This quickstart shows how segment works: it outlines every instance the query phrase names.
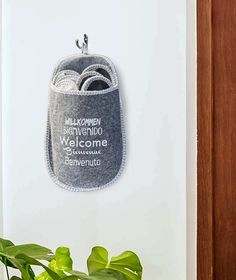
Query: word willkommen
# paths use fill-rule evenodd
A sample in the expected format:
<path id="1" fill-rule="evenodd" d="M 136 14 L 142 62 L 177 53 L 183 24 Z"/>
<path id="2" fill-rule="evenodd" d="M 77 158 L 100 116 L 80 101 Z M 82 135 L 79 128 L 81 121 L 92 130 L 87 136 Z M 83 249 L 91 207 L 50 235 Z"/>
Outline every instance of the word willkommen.
<path id="1" fill-rule="evenodd" d="M 78 118 L 80 119 L 74 118 L 67 118 L 66 116 L 65 121 L 65 125 L 74 126 L 100 126 L 101 124 L 101 118 Z"/>

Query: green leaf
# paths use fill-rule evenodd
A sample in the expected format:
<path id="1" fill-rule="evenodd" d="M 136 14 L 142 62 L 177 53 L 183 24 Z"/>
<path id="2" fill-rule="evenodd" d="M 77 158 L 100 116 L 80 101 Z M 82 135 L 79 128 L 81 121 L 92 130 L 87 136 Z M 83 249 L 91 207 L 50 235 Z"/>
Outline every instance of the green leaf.
<path id="1" fill-rule="evenodd" d="M 100 270 L 107 268 L 108 264 L 108 252 L 105 248 L 98 246 L 92 248 L 92 251 L 87 261 L 87 265 L 89 274 L 91 274 Z"/>
<path id="2" fill-rule="evenodd" d="M 84 273 L 79 271 L 73 271 L 75 270 L 71 271 L 68 271 L 69 275 L 70 273 L 72 277 L 73 276 L 77 277 L 77 279 L 84 280 L 88 280 L 89 278 L 89 276 L 88 275 Z"/>
<path id="3" fill-rule="evenodd" d="M 15 257 L 15 256 L 20 254 L 24 254 L 28 256 L 33 258 L 38 259 L 48 260 L 52 258 L 52 251 L 49 249 L 36 244 L 24 244 L 22 245 L 11 246 L 6 248 L 5 248 L 4 252 L 7 256 L 11 257 Z"/>
<path id="4" fill-rule="evenodd" d="M 0 238 L 0 251 L 3 252 L 7 247 L 14 246 L 14 245 L 11 241 L 6 239 Z"/>
<path id="5" fill-rule="evenodd" d="M 80 271 L 74 270 L 70 270 L 72 271 L 68 271 L 68 273 L 75 276 L 79 276 L 83 277 L 84 276 L 89 276 L 85 273 Z"/>
<path id="6" fill-rule="evenodd" d="M 69 273 L 73 275 L 79 277 L 76 279 L 83 280 L 125 280 L 124 276 L 120 273 L 109 269 L 104 269 L 106 270 L 101 270 L 93 273 L 89 275 L 87 275 L 84 273 L 77 271 L 70 271 Z M 68 278 L 64 278 L 66 279 Z M 69 280 L 69 277 L 68 279 Z"/>
<path id="7" fill-rule="evenodd" d="M 34 279 L 35 278 L 35 274 L 33 270 L 29 264 L 27 264 L 26 267 L 26 269 L 31 278 Z"/>
<path id="8" fill-rule="evenodd" d="M 66 276 L 62 278 L 60 279 L 62 280 L 83 280 L 77 276 Z"/>
<path id="9" fill-rule="evenodd" d="M 58 247 L 55 254 L 55 258 L 52 260 L 51 261 L 48 266 L 51 270 L 55 272 L 62 278 L 68 276 L 64 273 L 67 271 L 71 271 L 72 269 L 72 260 L 70 256 L 70 252 L 69 248 L 65 247 Z M 48 272 L 42 272 L 42 273 L 38 275 L 35 279 L 36 280 L 51 280 L 51 277 L 46 273 Z"/>
<path id="10" fill-rule="evenodd" d="M 19 261 L 15 259 L 11 259 L 11 261 L 16 268 L 18 268 L 21 273 L 21 276 L 23 280 L 33 280 L 33 279 L 30 274 L 29 274 L 27 270 Z"/>
<path id="11" fill-rule="evenodd" d="M 122 273 L 120 273 L 116 271 L 110 269 L 106 269 L 104 270 L 98 271 L 90 275 L 91 279 L 92 280 L 125 280 L 125 278 Z"/>
<path id="12" fill-rule="evenodd" d="M 23 279 L 16 276 L 13 276 L 9 279 L 12 280 L 21 280 Z"/>
<path id="13" fill-rule="evenodd" d="M 0 238 L 0 261 L 6 265 L 6 266 L 16 268 L 6 257 L 1 254 L 2 253 L 3 253 L 6 248 L 11 246 L 15 246 L 14 245 L 11 241 L 6 239 Z"/>
<path id="14" fill-rule="evenodd" d="M 43 272 L 39 274 L 39 275 L 35 277 L 35 280 L 52 280 L 52 279 L 46 271 Z"/>
<path id="15" fill-rule="evenodd" d="M 29 265 L 28 267 L 27 264 L 24 260 L 19 260 L 14 257 L 9 257 L 9 256 L 5 254 L 0 252 L 0 254 L 4 261 L 2 262 L 7 266 L 9 266 L 18 269 L 21 273 L 22 279 L 25 280 L 32 280 L 34 279 L 32 270 Z"/>
<path id="16" fill-rule="evenodd" d="M 34 244 L 14 245 L 11 241 L 3 239 L 0 239 L 0 241 L 2 252 L 0 250 L 0 261 L 1 261 L 7 266 L 17 269 L 19 269 L 21 273 L 24 280 L 29 280 L 34 279 L 34 275 L 33 271 L 30 266 L 27 266 L 27 262 L 24 260 L 16 259 L 16 255 L 23 253 L 30 256 L 31 257 L 41 259 L 49 260 L 53 257 L 52 254 L 51 250 L 48 249 L 44 247 Z"/>
<path id="17" fill-rule="evenodd" d="M 8 256 L 6 256 L 2 253 L 0 251 L 0 260 L 4 265 L 8 267 L 16 268 L 18 267 L 15 267 L 13 263 L 6 257 Z"/>
<path id="18" fill-rule="evenodd" d="M 114 257 L 112 257 L 109 266 L 110 268 L 118 271 L 121 272 L 127 276 L 127 279 L 142 279 L 142 266 L 140 262 L 139 258 L 134 252 L 130 251 L 126 251 L 124 252 L 118 256 Z M 134 277 L 135 274 L 138 277 Z"/>
<path id="19" fill-rule="evenodd" d="M 20 254 L 15 256 L 16 258 L 17 259 L 24 260 L 30 265 L 40 266 L 44 268 L 45 270 L 53 280 L 60 280 L 61 278 L 58 274 L 42 263 L 35 259 L 24 254 Z"/>
<path id="20" fill-rule="evenodd" d="M 65 247 L 58 247 L 55 254 L 55 259 L 54 259 L 49 263 L 48 267 L 53 271 L 57 273 L 61 278 L 66 277 L 65 271 L 71 271 L 72 269 L 72 260 L 70 256 L 70 252 L 69 248 Z M 51 280 L 51 278 L 47 273 L 44 272 L 40 274 L 34 279 L 39 280 Z"/>
<path id="21" fill-rule="evenodd" d="M 70 256 L 70 252 L 69 248 L 65 247 L 58 247 L 56 251 L 55 256 L 56 261 L 57 269 L 64 271 L 68 271 L 72 270 L 72 266 L 73 262 Z"/>
<path id="22" fill-rule="evenodd" d="M 109 269 L 113 270 L 122 274 L 125 280 L 141 280 L 142 278 L 142 267 L 139 259 L 137 255 L 131 251 L 126 251 L 119 255 L 115 257 L 112 257 L 110 261 L 109 261 L 108 257 L 108 253 L 106 249 L 98 246 L 93 248 L 91 254 L 88 259 L 87 263 L 89 274 L 90 275 L 94 274 L 94 273 L 104 269 Z"/>

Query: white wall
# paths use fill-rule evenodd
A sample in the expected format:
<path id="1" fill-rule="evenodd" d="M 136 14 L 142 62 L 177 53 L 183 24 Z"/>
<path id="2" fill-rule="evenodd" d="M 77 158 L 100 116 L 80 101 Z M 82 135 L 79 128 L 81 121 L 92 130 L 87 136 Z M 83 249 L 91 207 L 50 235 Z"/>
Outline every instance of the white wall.
<path id="1" fill-rule="evenodd" d="M 0 22 L 0 64 L 0 106 L 0 236 L 4 235 L 3 234 L 3 209 L 2 204 L 3 200 L 2 193 L 2 109 L 1 111 L 2 107 L 2 19 Z M 2 280 L 3 276 L 3 267 L 4 266 L 0 265 L 0 277 Z M 0 1 L 0 13 L 2 16 L 2 1 Z"/>
<path id="2" fill-rule="evenodd" d="M 196 0 L 187 0 L 187 38 L 187 49 L 186 78 L 187 76 L 186 87 L 187 90 L 186 95 L 186 129 L 187 137 L 186 150 L 187 154 L 186 161 L 186 181 L 187 203 L 187 280 L 195 280 L 197 276 L 197 256 L 196 252 L 197 228 L 197 161 L 197 136 L 196 99 L 196 50 Z"/>
<path id="3" fill-rule="evenodd" d="M 16 242 L 37 242 L 53 248 L 63 244 L 71 247 L 81 269 L 85 268 L 85 261 L 92 246 L 99 244 L 106 246 L 114 255 L 125 249 L 135 250 L 140 256 L 144 267 L 144 280 L 186 280 L 186 68 L 186 4 L 184 0 L 111 1 L 107 0 L 93 1 L 71 0 L 62 1 L 30 0 L 3 0 L 4 25 L 3 30 L 3 153 L 4 235 Z M 123 98 L 125 102 L 125 112 L 128 146 L 128 156 L 125 170 L 122 176 L 115 185 L 104 190 L 91 193 L 72 193 L 61 189 L 52 182 L 47 173 L 44 160 L 44 138 L 46 121 L 48 82 L 53 67 L 59 58 L 77 51 L 73 40 L 84 33 L 89 34 L 89 51 L 109 56 L 114 61 L 119 73 Z"/>
<path id="4" fill-rule="evenodd" d="M 2 198 L 2 157 L 0 157 L 1 158 L 0 161 L 0 235 L 4 234 L 3 233 L 3 217 Z M 2 91 L 1 93 L 2 85 L 2 47 L 2 32 L 0 32 L 0 90 L 1 94 L 0 99 L 0 111 L 1 113 L 2 103 Z M 0 155 L 2 155 L 2 114 L 0 114 Z M 2 3 L 0 0 L 0 14 L 2 11 Z M 0 21 L 0 30 L 2 30 L 2 21 Z M 1 273 L 1 269 L 0 271 Z"/>

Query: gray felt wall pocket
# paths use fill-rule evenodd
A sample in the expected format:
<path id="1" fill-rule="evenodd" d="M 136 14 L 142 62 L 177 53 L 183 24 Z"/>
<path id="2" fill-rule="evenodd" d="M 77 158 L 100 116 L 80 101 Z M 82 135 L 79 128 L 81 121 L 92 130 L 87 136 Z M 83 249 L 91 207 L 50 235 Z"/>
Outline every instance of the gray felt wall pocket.
<path id="1" fill-rule="evenodd" d="M 118 78 L 113 63 L 106 57 L 99 55 L 82 54 L 69 57 L 59 62 L 54 71 L 50 81 L 49 100 L 48 118 L 46 138 L 46 152 L 47 164 L 50 175 L 54 182 L 63 188 L 74 191 L 86 191 L 99 189 L 107 186 L 114 182 L 120 174 L 124 165 L 125 140 L 121 101 L 119 91 Z"/>

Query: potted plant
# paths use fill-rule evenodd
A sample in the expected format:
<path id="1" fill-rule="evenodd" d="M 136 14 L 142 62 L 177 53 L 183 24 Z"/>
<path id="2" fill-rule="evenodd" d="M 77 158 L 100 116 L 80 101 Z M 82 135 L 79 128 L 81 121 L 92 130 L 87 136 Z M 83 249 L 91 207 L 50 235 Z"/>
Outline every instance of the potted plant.
<path id="1" fill-rule="evenodd" d="M 49 249 L 36 244 L 27 244 L 15 245 L 9 240 L 0 238 L 0 260 L 5 267 L 7 280 L 142 280 L 142 267 L 138 256 L 133 251 L 126 251 L 117 256 L 113 257 L 109 259 L 108 252 L 104 247 L 97 246 L 93 248 L 90 255 L 87 260 L 88 273 L 81 272 L 73 269 L 73 262 L 71 257 L 69 248 L 65 247 L 60 247 L 56 249 L 55 254 Z M 43 271 L 38 275 L 35 274 L 34 269 L 35 265 L 41 267 Z"/>

